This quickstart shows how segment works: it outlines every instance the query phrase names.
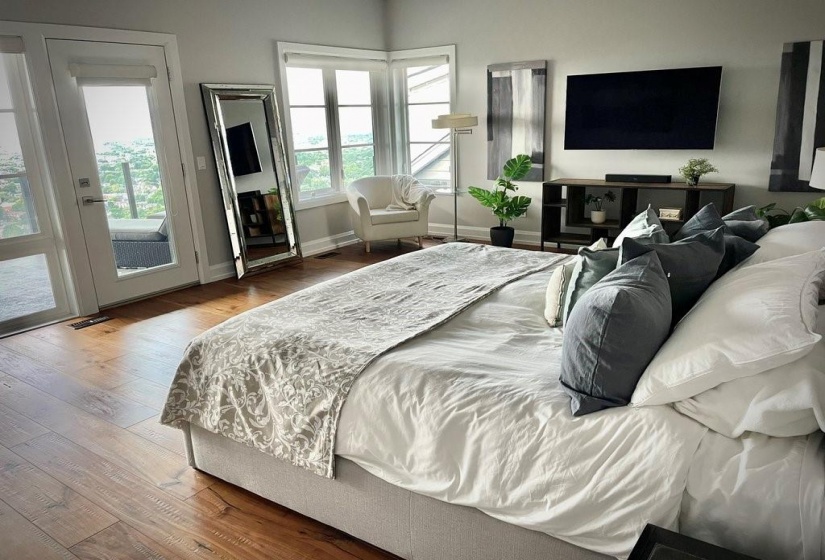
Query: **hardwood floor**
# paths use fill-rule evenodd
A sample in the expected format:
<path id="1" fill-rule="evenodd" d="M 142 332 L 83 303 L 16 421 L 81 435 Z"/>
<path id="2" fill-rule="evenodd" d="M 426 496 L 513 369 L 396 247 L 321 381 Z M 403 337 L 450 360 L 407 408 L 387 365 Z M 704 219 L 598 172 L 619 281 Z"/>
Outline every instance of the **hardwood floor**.
<path id="1" fill-rule="evenodd" d="M 236 314 L 311 285 L 417 248 L 412 244 L 374 243 L 371 254 L 364 254 L 363 245 L 345 247 L 329 258 L 307 258 L 303 263 L 242 280 L 227 280 L 175 292 L 105 311 L 114 319 L 75 332 L 65 322 L 0 340 L 0 558 L 44 560 L 55 558 L 103 559 L 216 558 L 289 559 L 383 559 L 395 557 L 354 538 L 186 466 L 182 434 L 157 422 L 174 370 L 190 338 Z"/>

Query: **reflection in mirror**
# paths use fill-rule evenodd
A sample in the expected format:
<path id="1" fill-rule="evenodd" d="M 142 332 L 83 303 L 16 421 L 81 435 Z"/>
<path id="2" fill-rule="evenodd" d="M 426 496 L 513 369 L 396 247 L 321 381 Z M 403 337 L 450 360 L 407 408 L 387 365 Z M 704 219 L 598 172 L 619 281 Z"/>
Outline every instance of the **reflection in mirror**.
<path id="1" fill-rule="evenodd" d="M 212 137 L 213 148 L 222 189 L 238 277 L 253 271 L 264 269 L 300 258 L 300 250 L 294 225 L 290 185 L 285 163 L 283 131 L 275 99 L 273 86 L 244 86 L 201 84 Z"/>

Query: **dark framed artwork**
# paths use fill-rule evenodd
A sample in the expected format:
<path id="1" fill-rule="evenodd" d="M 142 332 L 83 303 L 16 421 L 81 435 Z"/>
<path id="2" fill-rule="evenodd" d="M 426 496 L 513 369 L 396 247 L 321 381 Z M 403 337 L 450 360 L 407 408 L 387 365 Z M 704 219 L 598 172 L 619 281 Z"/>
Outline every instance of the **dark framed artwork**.
<path id="1" fill-rule="evenodd" d="M 825 146 L 825 71 L 823 53 L 823 41 L 786 43 L 783 48 L 775 135 L 769 187 L 769 191 L 802 192 L 816 192 L 807 185 L 810 179 L 815 149 Z"/>
<path id="2" fill-rule="evenodd" d="M 487 70 L 487 133 L 488 155 L 488 179 L 494 180 L 498 177 L 505 162 L 515 156 L 521 154 L 531 155 L 532 167 L 524 181 L 544 181 L 544 145 L 547 62 L 543 60 L 515 63 L 509 63 L 490 65 Z"/>

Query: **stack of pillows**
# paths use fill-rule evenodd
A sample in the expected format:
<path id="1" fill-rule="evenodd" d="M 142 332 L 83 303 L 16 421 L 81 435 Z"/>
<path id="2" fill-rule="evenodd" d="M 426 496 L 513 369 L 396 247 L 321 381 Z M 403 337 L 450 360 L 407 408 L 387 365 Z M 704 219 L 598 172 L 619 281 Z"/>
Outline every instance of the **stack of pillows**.
<path id="1" fill-rule="evenodd" d="M 671 344 L 670 335 L 714 282 L 756 252 L 759 247 L 756 243 L 768 230 L 768 223 L 757 216 L 752 206 L 721 217 L 713 204 L 709 204 L 692 217 L 670 240 L 656 214 L 650 207 L 636 217 L 621 233 L 609 249 L 603 240 L 579 251 L 579 258 L 555 269 L 547 289 L 545 317 L 551 326 L 564 326 L 561 372 L 561 383 L 571 398 L 571 411 L 577 416 L 627 404 L 649 400 L 643 389 L 649 385 L 642 377 Z"/>

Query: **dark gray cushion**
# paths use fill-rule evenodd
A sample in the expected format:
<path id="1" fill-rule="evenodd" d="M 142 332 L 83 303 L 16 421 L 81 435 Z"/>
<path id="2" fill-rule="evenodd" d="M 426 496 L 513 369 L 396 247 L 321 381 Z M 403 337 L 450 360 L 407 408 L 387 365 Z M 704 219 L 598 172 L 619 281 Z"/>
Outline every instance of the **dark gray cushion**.
<path id="1" fill-rule="evenodd" d="M 751 242 L 756 242 L 769 231 L 769 225 L 766 219 L 759 217 L 756 213 L 755 206 L 751 205 L 734 211 L 722 217 L 723 221 L 731 233 L 741 237 Z"/>
<path id="2" fill-rule="evenodd" d="M 688 312 L 716 277 L 720 265 L 725 253 L 724 228 L 720 227 L 712 231 L 703 232 L 670 244 L 642 244 L 632 239 L 625 239 L 621 246 L 620 263 L 625 263 L 650 251 L 655 251 L 659 258 L 670 287 L 672 306 L 672 320 L 673 326 Z"/>
<path id="3" fill-rule="evenodd" d="M 563 317 L 565 321 L 577 301 L 583 294 L 600 280 L 616 268 L 619 260 L 619 249 L 612 249 L 594 250 L 586 247 L 579 249 L 579 259 L 572 272 L 570 281 L 566 292 Z"/>
<path id="4" fill-rule="evenodd" d="M 717 273 L 718 278 L 757 251 L 759 246 L 747 240 L 732 233 L 719 214 L 714 204 L 710 203 L 704 207 L 686 223 L 674 236 L 674 240 L 680 240 L 705 231 L 712 231 L 720 227 L 725 228 L 725 253 Z"/>
<path id="5" fill-rule="evenodd" d="M 671 318 L 670 288 L 662 266 L 654 250 L 621 265 L 586 292 L 576 304 L 565 324 L 561 366 L 561 385 L 571 397 L 571 411 L 576 417 L 607 408 L 627 405 L 643 372 L 670 332 Z"/>

